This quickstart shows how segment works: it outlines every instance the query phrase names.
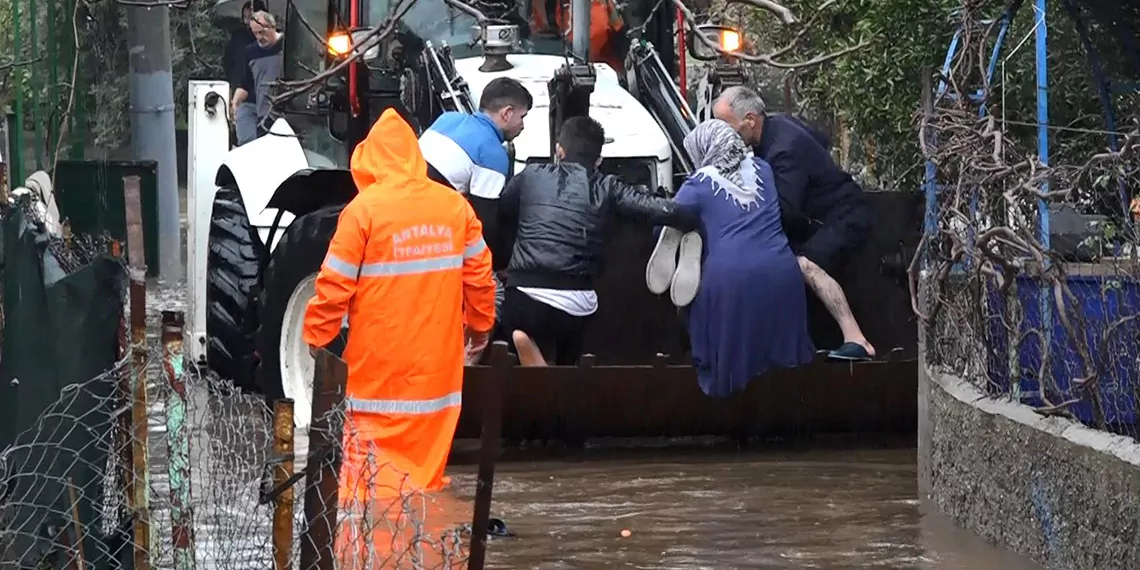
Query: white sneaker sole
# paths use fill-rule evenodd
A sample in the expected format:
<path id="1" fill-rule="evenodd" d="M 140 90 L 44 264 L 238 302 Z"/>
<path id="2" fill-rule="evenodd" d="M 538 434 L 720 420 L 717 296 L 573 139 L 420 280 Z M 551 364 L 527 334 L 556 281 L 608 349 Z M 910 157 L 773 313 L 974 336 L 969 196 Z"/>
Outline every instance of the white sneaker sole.
<path id="1" fill-rule="evenodd" d="M 667 226 L 662 229 L 656 245 L 647 263 L 646 270 L 646 283 L 649 290 L 655 294 L 663 294 L 670 288 L 677 265 L 677 255 L 683 235 L 679 230 Z"/>
<path id="2" fill-rule="evenodd" d="M 699 234 L 695 232 L 690 232 L 683 235 L 680 242 L 677 266 L 670 286 L 671 300 L 678 307 L 683 307 L 689 305 L 695 297 L 699 288 L 701 277 L 701 256 L 703 243 Z"/>

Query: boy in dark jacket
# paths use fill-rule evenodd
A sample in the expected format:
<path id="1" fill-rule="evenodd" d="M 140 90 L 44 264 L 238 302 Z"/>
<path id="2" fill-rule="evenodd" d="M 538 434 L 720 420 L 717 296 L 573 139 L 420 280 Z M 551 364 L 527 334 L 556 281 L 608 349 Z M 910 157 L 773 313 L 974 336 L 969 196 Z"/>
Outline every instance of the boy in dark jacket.
<path id="1" fill-rule="evenodd" d="M 573 117 L 562 125 L 556 147 L 556 164 L 531 164 L 510 180 L 500 198 L 500 229 L 518 228 L 507 270 L 507 286 L 496 334 L 499 339 L 513 341 L 523 365 L 542 365 L 548 359 L 558 365 L 573 365 L 581 354 L 583 333 L 599 302 L 593 284 L 602 271 L 605 225 L 616 216 L 653 226 L 666 224 L 687 231 L 696 228 L 697 220 L 673 201 L 657 197 L 598 171 L 605 135 L 602 126 L 590 117 Z"/>

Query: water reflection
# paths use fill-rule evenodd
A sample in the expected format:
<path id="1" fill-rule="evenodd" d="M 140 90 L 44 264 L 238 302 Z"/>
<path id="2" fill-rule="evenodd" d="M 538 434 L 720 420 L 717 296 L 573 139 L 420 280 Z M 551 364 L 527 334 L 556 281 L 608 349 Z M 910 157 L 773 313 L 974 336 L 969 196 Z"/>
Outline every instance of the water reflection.
<path id="1" fill-rule="evenodd" d="M 1041 567 L 990 545 L 939 516 L 926 514 L 918 500 L 914 451 L 889 451 L 708 455 L 609 458 L 574 462 L 550 461 L 499 464 L 496 480 L 494 514 L 505 518 L 519 538 L 494 540 L 489 553 L 489 568 L 881 568 L 1037 570 Z M 474 468 L 454 468 L 456 491 L 465 499 L 474 496 Z M 629 538 L 620 536 L 628 528 Z"/>

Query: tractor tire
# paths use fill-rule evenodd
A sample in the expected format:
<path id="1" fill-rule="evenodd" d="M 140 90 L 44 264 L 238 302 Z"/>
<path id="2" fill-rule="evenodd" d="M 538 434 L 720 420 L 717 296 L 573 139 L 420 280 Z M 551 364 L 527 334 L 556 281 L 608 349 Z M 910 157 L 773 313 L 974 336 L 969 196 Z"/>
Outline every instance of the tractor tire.
<path id="1" fill-rule="evenodd" d="M 265 398 L 270 407 L 281 398 L 293 399 L 295 424 L 299 431 L 307 427 L 311 418 L 313 362 L 301 337 L 305 309 L 312 296 L 316 276 L 323 262 L 344 206 L 338 205 L 310 213 L 295 219 L 287 228 L 272 253 L 264 276 L 259 309 L 259 326 L 256 336 L 256 345 L 260 360 L 258 374 Z M 338 346 L 337 354 L 343 350 L 343 343 L 333 343 Z"/>
<path id="2" fill-rule="evenodd" d="M 235 386 L 244 390 L 258 392 L 252 361 L 255 350 L 251 320 L 254 316 L 250 300 L 251 289 L 256 286 L 260 264 L 260 248 L 239 192 L 236 188 L 227 186 L 218 189 L 214 200 L 210 224 L 206 275 L 207 363 L 210 369 L 222 378 L 232 380 Z"/>

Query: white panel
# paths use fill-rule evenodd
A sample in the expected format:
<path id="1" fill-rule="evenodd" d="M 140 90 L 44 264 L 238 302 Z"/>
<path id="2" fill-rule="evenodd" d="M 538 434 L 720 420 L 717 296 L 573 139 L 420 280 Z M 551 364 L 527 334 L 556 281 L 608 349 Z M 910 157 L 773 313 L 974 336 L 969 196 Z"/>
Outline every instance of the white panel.
<path id="1" fill-rule="evenodd" d="M 223 81 L 189 81 L 188 139 L 187 254 L 188 311 L 185 344 L 192 362 L 205 360 L 206 324 L 206 267 L 209 227 L 213 201 L 216 192 L 215 177 L 229 150 L 229 126 L 227 119 L 229 84 Z M 206 95 L 212 92 L 216 93 L 221 97 L 210 113 L 205 104 Z"/>

